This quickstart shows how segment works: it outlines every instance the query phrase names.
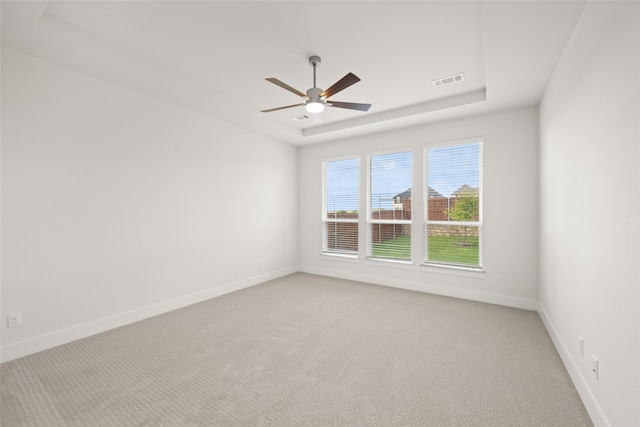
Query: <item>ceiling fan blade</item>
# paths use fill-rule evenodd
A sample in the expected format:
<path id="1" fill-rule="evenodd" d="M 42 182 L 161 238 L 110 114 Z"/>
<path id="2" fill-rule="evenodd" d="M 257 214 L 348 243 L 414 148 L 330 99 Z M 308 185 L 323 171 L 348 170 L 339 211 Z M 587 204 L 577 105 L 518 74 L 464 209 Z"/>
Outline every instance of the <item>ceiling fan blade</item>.
<path id="1" fill-rule="evenodd" d="M 331 101 L 327 103 L 327 105 L 331 105 L 333 107 L 349 109 L 364 111 L 368 111 L 372 104 L 356 103 L 341 102 L 335 101 Z"/>
<path id="2" fill-rule="evenodd" d="M 305 105 L 303 104 L 305 103 L 299 103 L 301 104 L 296 104 L 280 107 L 265 110 L 261 110 L 261 112 L 266 113 L 280 110 L 290 108 L 301 106 Z"/>
<path id="3" fill-rule="evenodd" d="M 290 86 L 283 82 L 275 78 L 266 78 L 266 80 L 291 92 L 306 99 L 308 99 L 307 95 Z"/>
<path id="4" fill-rule="evenodd" d="M 321 97 L 325 97 L 327 99 L 337 93 L 356 83 L 361 80 L 361 79 L 352 73 L 349 73 L 333 85 L 320 94 Z"/>

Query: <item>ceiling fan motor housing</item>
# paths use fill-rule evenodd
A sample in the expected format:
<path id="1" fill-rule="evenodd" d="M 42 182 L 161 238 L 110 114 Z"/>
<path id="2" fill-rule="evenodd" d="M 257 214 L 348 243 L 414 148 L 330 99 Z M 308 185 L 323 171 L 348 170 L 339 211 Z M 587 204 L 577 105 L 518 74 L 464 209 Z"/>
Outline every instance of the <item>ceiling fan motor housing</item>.
<path id="1" fill-rule="evenodd" d="M 322 89 L 314 87 L 315 88 L 309 88 L 306 93 L 310 101 L 321 101 L 321 95 L 323 91 Z"/>

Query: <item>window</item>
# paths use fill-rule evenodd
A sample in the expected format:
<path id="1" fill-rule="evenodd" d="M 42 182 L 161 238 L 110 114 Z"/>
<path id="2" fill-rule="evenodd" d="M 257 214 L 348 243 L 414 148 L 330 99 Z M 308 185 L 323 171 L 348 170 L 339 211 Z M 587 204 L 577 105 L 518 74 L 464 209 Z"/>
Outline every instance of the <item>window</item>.
<path id="1" fill-rule="evenodd" d="M 322 208 L 323 240 L 322 251 L 325 253 L 358 255 L 358 234 L 359 172 L 359 161 L 357 157 L 323 162 L 323 204 Z"/>
<path id="2" fill-rule="evenodd" d="M 440 146 L 428 147 L 424 150 L 425 180 L 424 191 L 425 209 L 425 261 L 429 263 L 477 268 L 481 267 L 482 217 L 482 140 L 476 140 Z"/>
<path id="3" fill-rule="evenodd" d="M 411 195 L 412 173 L 412 154 L 411 151 L 368 156 L 368 189 L 367 216 L 368 238 L 368 256 L 378 258 L 386 258 L 406 260 L 411 260 Z"/>

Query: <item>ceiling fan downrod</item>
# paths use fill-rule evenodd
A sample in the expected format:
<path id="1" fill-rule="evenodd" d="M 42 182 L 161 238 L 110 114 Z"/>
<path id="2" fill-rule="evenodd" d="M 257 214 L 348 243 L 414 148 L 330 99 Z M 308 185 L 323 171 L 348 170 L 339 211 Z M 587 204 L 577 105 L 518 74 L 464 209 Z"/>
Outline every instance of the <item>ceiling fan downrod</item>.
<path id="1" fill-rule="evenodd" d="M 318 56 L 314 55 L 314 56 L 309 57 L 309 63 L 313 68 L 313 88 L 316 88 L 316 67 L 318 67 L 321 63 L 321 58 Z"/>

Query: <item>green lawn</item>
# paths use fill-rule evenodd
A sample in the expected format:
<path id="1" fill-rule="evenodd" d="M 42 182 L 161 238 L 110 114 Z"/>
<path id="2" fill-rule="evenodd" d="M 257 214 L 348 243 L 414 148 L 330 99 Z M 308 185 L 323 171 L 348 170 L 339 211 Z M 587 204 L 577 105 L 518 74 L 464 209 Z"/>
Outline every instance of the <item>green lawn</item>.
<path id="1" fill-rule="evenodd" d="M 372 255 L 376 257 L 385 257 L 405 259 L 411 259 L 411 246 L 410 235 L 405 235 L 383 241 L 379 243 L 373 243 Z"/>
<path id="2" fill-rule="evenodd" d="M 428 243 L 429 261 L 453 263 L 467 265 L 478 265 L 479 261 L 479 252 L 478 237 L 467 236 L 467 242 L 473 246 L 465 246 L 455 245 L 464 242 L 464 237 L 448 236 L 429 236 Z M 410 248 L 411 244 L 410 236 L 401 236 L 396 238 L 390 239 L 373 245 L 372 255 L 376 257 L 386 257 L 402 259 L 411 259 L 411 252 Z"/>
<path id="3" fill-rule="evenodd" d="M 470 265 L 478 265 L 479 261 L 479 240 L 477 236 L 471 236 L 467 237 L 466 242 L 474 246 L 460 246 L 456 245 L 464 242 L 464 237 L 450 236 L 430 236 L 428 239 L 428 257 L 429 261 L 442 262 Z"/>

